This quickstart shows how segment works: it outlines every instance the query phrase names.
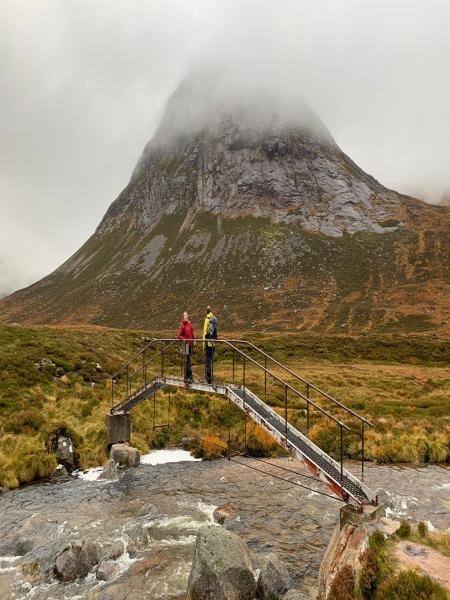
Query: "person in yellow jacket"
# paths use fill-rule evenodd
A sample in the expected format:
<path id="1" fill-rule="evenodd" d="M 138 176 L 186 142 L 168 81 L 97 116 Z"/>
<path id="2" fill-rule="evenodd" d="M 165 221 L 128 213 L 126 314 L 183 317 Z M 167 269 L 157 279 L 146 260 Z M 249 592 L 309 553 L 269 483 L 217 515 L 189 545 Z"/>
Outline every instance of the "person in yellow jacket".
<path id="1" fill-rule="evenodd" d="M 214 346 L 214 342 L 209 340 L 217 339 L 218 321 L 216 317 L 213 314 L 210 306 L 208 306 L 206 310 L 206 314 L 203 331 L 203 338 L 207 341 L 204 341 L 205 361 L 205 378 L 207 383 L 211 384 L 213 379 L 213 357 L 215 348 Z"/>

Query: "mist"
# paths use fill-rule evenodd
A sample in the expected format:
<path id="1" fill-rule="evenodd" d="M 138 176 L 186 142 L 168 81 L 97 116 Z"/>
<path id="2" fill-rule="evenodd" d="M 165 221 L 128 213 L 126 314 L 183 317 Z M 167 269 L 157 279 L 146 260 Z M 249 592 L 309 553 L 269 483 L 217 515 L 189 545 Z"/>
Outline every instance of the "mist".
<path id="1" fill-rule="evenodd" d="M 215 73 L 222 102 L 239 104 L 241 100 L 272 93 L 282 114 L 303 100 L 318 115 L 339 145 L 356 163 L 386 186 L 435 203 L 450 195 L 450 5 L 447 0 L 378 1 L 340 0 L 321 1 L 207 0 L 144 0 L 125 3 L 118 0 L 2 0 L 0 14 L 0 296 L 31 283 L 56 268 L 92 234 L 110 203 L 127 183 L 143 148 L 156 131 L 167 101 L 181 81 L 194 74 Z M 195 94 L 204 92 L 201 84 Z"/>

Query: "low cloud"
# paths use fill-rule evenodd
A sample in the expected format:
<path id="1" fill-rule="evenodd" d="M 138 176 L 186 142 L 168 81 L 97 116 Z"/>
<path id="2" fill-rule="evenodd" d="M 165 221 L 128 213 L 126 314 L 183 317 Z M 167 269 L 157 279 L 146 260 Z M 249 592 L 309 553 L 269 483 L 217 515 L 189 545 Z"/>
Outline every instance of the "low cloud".
<path id="1" fill-rule="evenodd" d="M 123 2 L 119 0 L 3 0 L 0 7 L 0 70 L 3 78 L 0 99 L 0 294 L 28 284 L 57 267 L 87 239 L 114 198 L 126 184 L 142 150 L 155 131 L 168 97 L 187 74 L 201 70 L 229 74 L 226 97 L 237 102 L 242 94 L 274 89 L 290 104 L 297 96 L 305 99 L 324 122 L 337 142 L 359 165 L 389 187 L 436 202 L 450 192 L 450 76 L 450 3 L 446 0 L 407 0 L 368 2 L 357 0 L 304 0 L 300 1 L 232 0 L 179 0 Z"/>

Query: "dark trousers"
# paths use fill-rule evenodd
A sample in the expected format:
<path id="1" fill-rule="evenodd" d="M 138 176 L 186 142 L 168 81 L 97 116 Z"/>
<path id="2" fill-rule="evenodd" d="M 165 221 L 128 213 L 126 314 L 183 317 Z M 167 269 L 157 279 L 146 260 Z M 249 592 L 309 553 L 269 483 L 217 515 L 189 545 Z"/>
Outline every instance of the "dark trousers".
<path id="1" fill-rule="evenodd" d="M 206 382 L 208 383 L 212 383 L 213 369 L 213 356 L 215 348 L 214 347 L 206 346 L 205 351 L 205 372 Z"/>
<path id="2" fill-rule="evenodd" d="M 186 352 L 184 355 L 184 379 L 187 380 L 192 379 L 192 373 L 191 354 L 192 350 L 191 346 L 186 343 Z"/>

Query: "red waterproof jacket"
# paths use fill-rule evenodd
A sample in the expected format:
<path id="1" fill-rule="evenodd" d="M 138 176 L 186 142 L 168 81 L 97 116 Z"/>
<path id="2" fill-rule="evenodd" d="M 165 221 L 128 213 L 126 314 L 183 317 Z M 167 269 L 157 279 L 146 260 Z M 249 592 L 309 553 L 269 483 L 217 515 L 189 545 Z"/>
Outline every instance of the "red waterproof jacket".
<path id="1" fill-rule="evenodd" d="M 178 339 L 183 340 L 188 340 L 190 346 L 192 347 L 195 336 L 194 334 L 194 330 L 190 321 L 181 321 L 179 328 L 178 335 Z"/>

